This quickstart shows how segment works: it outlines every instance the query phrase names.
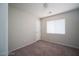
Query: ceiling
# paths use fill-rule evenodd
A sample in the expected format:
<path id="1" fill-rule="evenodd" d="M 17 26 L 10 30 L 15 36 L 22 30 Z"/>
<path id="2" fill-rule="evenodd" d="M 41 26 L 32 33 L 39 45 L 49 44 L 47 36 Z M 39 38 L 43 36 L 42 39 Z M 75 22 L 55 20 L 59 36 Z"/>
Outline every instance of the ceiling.
<path id="1" fill-rule="evenodd" d="M 52 15 L 59 14 L 60 13 L 69 11 L 74 9 L 79 8 L 79 4 L 77 3 L 14 3 L 10 4 L 10 5 L 15 7 L 24 11 L 26 11 L 38 17 L 43 18 L 41 17 L 46 17 Z"/>

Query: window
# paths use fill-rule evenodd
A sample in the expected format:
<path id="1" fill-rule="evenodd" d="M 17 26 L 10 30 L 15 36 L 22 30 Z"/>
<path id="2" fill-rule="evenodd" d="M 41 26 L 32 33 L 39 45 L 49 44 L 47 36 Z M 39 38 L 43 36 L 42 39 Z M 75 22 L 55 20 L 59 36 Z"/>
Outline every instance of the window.
<path id="1" fill-rule="evenodd" d="M 65 19 L 59 19 L 57 20 L 47 21 L 47 33 L 51 33 L 58 34 L 65 34 Z"/>

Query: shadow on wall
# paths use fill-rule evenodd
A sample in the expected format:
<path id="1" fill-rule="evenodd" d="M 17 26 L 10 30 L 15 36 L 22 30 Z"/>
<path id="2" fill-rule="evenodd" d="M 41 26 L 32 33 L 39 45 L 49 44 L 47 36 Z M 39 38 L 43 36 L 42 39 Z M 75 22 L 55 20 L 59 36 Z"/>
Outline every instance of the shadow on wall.
<path id="1" fill-rule="evenodd" d="M 8 4 L 6 3 L 1 3 L 0 6 L 0 56 L 4 56 L 8 55 Z"/>

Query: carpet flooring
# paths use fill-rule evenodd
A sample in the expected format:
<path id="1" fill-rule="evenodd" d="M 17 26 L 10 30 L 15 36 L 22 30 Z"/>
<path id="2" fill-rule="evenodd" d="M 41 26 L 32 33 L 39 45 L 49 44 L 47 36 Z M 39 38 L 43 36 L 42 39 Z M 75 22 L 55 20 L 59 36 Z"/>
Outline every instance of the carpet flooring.
<path id="1" fill-rule="evenodd" d="M 9 55 L 10 56 L 79 56 L 79 49 L 77 49 L 65 46 L 53 43 L 48 42 L 46 41 L 40 40 L 30 45 L 16 50 L 11 52 Z"/>

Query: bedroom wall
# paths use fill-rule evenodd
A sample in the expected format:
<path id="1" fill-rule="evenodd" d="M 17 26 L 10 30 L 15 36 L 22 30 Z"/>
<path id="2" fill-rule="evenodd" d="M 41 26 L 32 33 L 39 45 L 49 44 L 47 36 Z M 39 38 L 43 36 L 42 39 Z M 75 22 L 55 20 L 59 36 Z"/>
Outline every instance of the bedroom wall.
<path id="1" fill-rule="evenodd" d="M 9 29 L 8 27 L 9 31 L 8 34 L 9 32 L 9 37 L 8 35 L 9 39 L 9 52 L 15 50 L 19 48 L 21 48 L 28 45 L 33 43 L 40 39 L 40 31 L 39 33 L 40 29 L 39 31 L 40 25 L 38 24 L 40 24 L 39 20 L 40 21 L 38 18 L 26 11 L 26 12 L 17 8 L 16 8 L 12 6 L 11 7 L 9 3 L 9 10 L 8 8 L 9 12 L 9 19 L 8 24 L 9 22 Z"/>
<path id="2" fill-rule="evenodd" d="M 6 3 L 0 3 L 0 56 L 7 56 L 8 54 L 8 4 Z"/>
<path id="3" fill-rule="evenodd" d="M 44 18 L 41 18 L 41 31 L 42 35 L 41 33 L 41 39 L 44 40 L 51 42 L 56 43 L 63 45 L 69 46 L 72 47 L 79 48 L 79 9 L 77 9 L 67 12 L 56 15 Z M 65 27 L 66 28 L 65 31 L 66 31 L 65 35 L 61 34 L 63 35 L 59 34 L 47 34 L 46 31 L 46 22 L 47 20 L 60 19 L 61 18 L 65 18 L 65 22 L 66 20 L 65 24 L 66 22 Z"/>

